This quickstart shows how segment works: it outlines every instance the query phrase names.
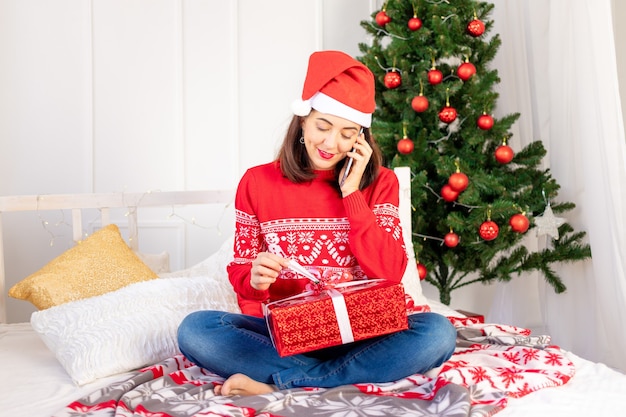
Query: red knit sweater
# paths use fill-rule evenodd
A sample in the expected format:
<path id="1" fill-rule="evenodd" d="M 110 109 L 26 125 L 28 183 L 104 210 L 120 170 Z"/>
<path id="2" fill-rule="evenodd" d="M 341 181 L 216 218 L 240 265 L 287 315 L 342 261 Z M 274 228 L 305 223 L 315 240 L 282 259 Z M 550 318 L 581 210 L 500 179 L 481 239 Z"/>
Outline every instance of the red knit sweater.
<path id="1" fill-rule="evenodd" d="M 255 290 L 250 283 L 252 262 L 260 251 L 268 251 L 296 260 L 303 266 L 323 276 L 340 274 L 346 271 L 351 273 L 355 279 L 384 278 L 396 282 L 401 282 L 407 263 L 398 213 L 399 187 L 397 178 L 391 170 L 382 167 L 376 181 L 364 190 L 355 192 L 343 198 L 331 184 L 337 181 L 333 171 L 319 171 L 312 182 L 296 184 L 283 177 L 277 161 L 249 169 L 242 178 L 237 189 L 235 204 L 236 221 L 234 249 L 234 260 L 228 266 L 228 273 L 243 313 L 262 317 L 262 302 L 276 300 L 302 292 L 309 280 L 295 274 L 287 268 L 283 269 L 276 282 L 266 291 Z"/>

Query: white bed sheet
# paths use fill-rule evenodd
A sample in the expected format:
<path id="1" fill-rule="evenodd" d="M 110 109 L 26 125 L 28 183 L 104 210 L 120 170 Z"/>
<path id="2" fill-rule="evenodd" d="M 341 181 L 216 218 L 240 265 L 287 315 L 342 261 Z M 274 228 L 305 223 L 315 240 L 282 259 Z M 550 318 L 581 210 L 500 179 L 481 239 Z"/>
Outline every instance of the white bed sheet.
<path id="1" fill-rule="evenodd" d="M 76 386 L 49 349 L 44 344 L 28 323 L 0 324 L 0 393 L 0 415 L 15 417 L 48 417 L 73 401 L 113 382 L 127 377 L 130 373 L 108 377 L 80 387 Z M 496 415 L 499 417 L 532 416 L 536 417 L 573 416 L 587 417 L 591 415 L 597 417 L 626 415 L 626 375 L 611 369 L 604 365 L 593 363 L 568 352 L 568 356 L 577 367 L 576 375 L 564 386 L 556 388 L 546 388 L 518 399 L 510 399 L 507 407 Z M 448 307 L 433 302 L 433 310 L 442 313 L 450 313 Z"/>
<path id="2" fill-rule="evenodd" d="M 496 415 L 499 417 L 549 417 L 584 417 L 609 417 L 626 416 L 626 375 L 601 364 L 586 360 L 568 351 L 566 356 L 575 364 L 576 374 L 569 382 L 560 387 L 545 388 L 517 399 L 510 399 L 507 407 Z"/>
<path id="3" fill-rule="evenodd" d="M 28 322 L 15 324 L 0 324 L 0 402 L 0 415 L 14 417 L 49 417 L 73 401 L 113 382 L 128 375 L 122 374 L 101 379 L 93 383 L 77 387 L 50 350 L 45 345 Z"/>

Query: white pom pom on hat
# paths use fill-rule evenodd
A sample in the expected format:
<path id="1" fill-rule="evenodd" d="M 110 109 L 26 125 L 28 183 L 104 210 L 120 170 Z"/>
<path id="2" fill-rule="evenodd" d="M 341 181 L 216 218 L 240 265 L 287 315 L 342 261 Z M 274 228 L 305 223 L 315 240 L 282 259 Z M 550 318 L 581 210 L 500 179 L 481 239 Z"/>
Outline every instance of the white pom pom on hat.
<path id="1" fill-rule="evenodd" d="M 305 116 L 309 114 L 312 108 L 311 105 L 310 100 L 295 100 L 292 104 L 292 110 L 295 115 L 301 116 Z"/>
<path id="2" fill-rule="evenodd" d="M 374 77 L 371 71 L 365 65 L 348 55 L 340 51 L 321 51 L 313 53 L 310 57 L 301 99 L 292 103 L 292 112 L 299 116 L 305 116 L 309 114 L 312 108 L 322 113 L 330 114 L 347 119 L 367 128 L 371 126 L 372 115 L 376 106 Z"/>

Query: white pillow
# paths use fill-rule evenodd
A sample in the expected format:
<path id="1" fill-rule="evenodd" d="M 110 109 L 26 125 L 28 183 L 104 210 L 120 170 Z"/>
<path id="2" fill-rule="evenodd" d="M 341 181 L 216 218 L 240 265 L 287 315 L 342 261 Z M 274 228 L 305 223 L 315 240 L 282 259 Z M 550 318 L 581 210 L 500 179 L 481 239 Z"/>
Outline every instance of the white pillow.
<path id="1" fill-rule="evenodd" d="M 413 300 L 415 306 L 430 306 L 428 299 L 422 294 L 421 281 L 419 277 L 415 256 L 409 252 L 408 257 L 408 264 L 401 282 L 402 282 L 406 294 L 410 295 Z"/>
<path id="2" fill-rule="evenodd" d="M 397 167 L 393 169 L 399 181 L 399 212 L 400 222 L 403 232 L 403 237 L 408 259 L 408 264 L 403 277 L 402 282 L 406 293 L 410 295 L 414 302 L 414 306 L 429 305 L 428 301 L 422 292 L 421 283 L 417 269 L 414 247 L 412 241 L 412 218 L 411 214 L 412 210 L 411 205 L 411 172 L 409 167 Z"/>
<path id="3" fill-rule="evenodd" d="M 194 311 L 208 309 L 239 312 L 235 294 L 229 282 L 220 277 L 196 276 L 194 277 L 162 278 L 133 284 L 115 291 L 98 296 L 67 303 L 34 313 L 31 317 L 31 325 L 56 357 L 77 385 L 82 385 L 103 377 L 132 370 L 155 363 L 179 353 L 176 334 L 179 324 L 186 315 Z"/>
<path id="4" fill-rule="evenodd" d="M 162 252 L 157 254 L 143 253 L 139 252 L 135 252 L 140 259 L 153 271 L 157 274 L 170 273 L 170 259 L 169 254 L 166 250 Z"/>
<path id="5" fill-rule="evenodd" d="M 159 274 L 160 277 L 165 278 L 201 276 L 208 276 L 213 277 L 221 282 L 225 282 L 230 285 L 227 272 L 227 266 L 234 258 L 233 248 L 234 244 L 234 235 L 230 235 L 222 244 L 220 248 L 209 257 L 197 264 L 189 268 L 168 273 Z"/>

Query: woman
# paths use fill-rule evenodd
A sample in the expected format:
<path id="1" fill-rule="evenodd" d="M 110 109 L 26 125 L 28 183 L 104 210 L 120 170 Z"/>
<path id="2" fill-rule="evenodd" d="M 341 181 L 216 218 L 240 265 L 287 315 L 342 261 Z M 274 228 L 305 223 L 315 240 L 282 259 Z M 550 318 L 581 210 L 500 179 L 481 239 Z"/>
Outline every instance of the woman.
<path id="1" fill-rule="evenodd" d="M 262 312 L 262 304 L 303 292 L 310 281 L 289 269 L 289 259 L 296 260 L 323 280 L 350 277 L 356 279 L 383 278 L 400 283 L 407 263 L 398 214 L 398 181 L 393 171 L 383 167 L 381 153 L 370 134 L 371 118 L 375 109 L 374 76 L 362 63 L 339 51 L 323 51 L 311 54 L 301 100 L 294 104 L 294 115 L 276 161 L 249 169 L 239 183 L 235 202 L 236 224 L 233 262 L 228 266 L 229 278 L 237 294 L 242 314 L 210 311 L 193 312 L 181 323 L 178 333 L 180 351 L 191 361 L 228 379 L 214 390 L 219 395 L 250 395 L 297 387 L 326 387 L 365 382 L 390 382 L 437 367 L 450 357 L 455 347 L 456 331 L 445 317 L 431 313 L 409 315 L 409 330 L 302 354 L 280 357 L 272 344 Z"/>

